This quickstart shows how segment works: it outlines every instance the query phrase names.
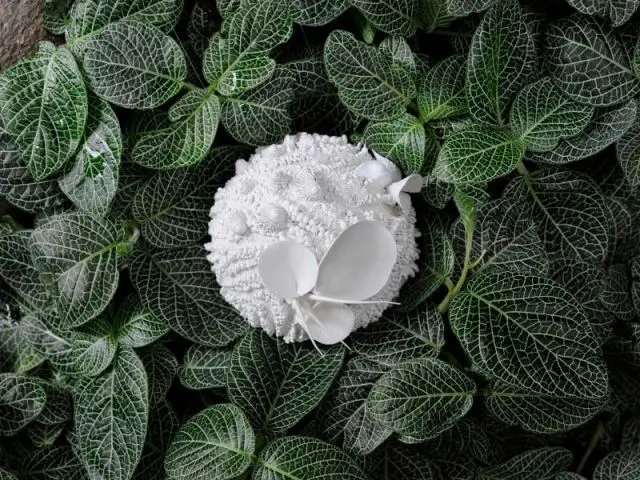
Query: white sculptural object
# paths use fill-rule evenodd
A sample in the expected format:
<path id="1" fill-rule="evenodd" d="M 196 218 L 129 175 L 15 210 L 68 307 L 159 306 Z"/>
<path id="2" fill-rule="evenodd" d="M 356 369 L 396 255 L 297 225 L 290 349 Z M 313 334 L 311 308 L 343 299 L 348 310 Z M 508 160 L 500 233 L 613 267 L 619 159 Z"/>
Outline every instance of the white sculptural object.
<path id="1" fill-rule="evenodd" d="M 379 319 L 382 313 L 397 296 L 403 283 L 416 272 L 418 253 L 415 239 L 419 234 L 415 227 L 415 215 L 408 192 L 420 191 L 423 179 L 415 174 L 402 179 L 399 171 L 392 162 L 375 154 L 371 155 L 366 148 L 350 144 L 346 138 L 302 133 L 286 137 L 282 143 L 257 149 L 248 161 L 236 161 L 236 175 L 217 191 L 210 213 L 209 233 L 212 239 L 205 246 L 222 295 L 253 326 L 291 342 L 308 340 L 324 344 L 340 343 L 353 331 Z"/>

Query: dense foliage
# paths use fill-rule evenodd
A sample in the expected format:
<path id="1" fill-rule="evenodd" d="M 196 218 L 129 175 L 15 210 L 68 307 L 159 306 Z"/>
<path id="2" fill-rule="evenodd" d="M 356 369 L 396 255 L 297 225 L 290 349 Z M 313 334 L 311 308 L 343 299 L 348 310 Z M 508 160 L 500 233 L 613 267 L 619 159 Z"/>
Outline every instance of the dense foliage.
<path id="1" fill-rule="evenodd" d="M 640 111 L 640 0 L 574 0 L 545 2 L 504 0 L 200 0 L 47 0 L 45 22 L 61 41 L 40 43 L 36 54 L 0 73 L 0 193 L 7 205 L 0 229 L 0 479 L 203 480 L 447 480 L 636 480 L 640 478 Z M 222 298 L 204 254 L 208 213 L 216 189 L 231 176 L 235 160 L 296 130 L 345 135 L 393 159 L 405 173 L 417 172 L 427 177 L 423 193 L 413 196 L 420 227 L 420 273 L 405 286 L 397 306 L 377 323 L 319 354 L 307 343 L 287 345 L 249 327 Z"/>

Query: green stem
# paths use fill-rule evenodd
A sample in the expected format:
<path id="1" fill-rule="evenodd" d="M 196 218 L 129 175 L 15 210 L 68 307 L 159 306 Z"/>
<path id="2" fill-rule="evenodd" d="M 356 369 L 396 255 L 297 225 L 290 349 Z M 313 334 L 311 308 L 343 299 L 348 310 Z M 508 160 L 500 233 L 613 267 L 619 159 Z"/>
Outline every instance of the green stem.
<path id="1" fill-rule="evenodd" d="M 454 288 L 454 284 L 453 283 L 449 278 L 445 278 L 444 283 L 444 284 L 447 288 L 448 291 L 450 291 Z"/>
<path id="2" fill-rule="evenodd" d="M 586 450 L 584 454 L 576 471 L 576 473 L 581 474 L 585 467 L 591 455 L 595 449 L 601 438 L 604 433 L 604 427 L 602 421 L 598 421 L 596 429 Z"/>
<path id="3" fill-rule="evenodd" d="M 529 172 L 526 167 L 522 161 L 520 161 L 517 166 L 517 171 L 522 175 L 529 175 Z"/>
<path id="4" fill-rule="evenodd" d="M 201 88 L 197 86 L 192 83 L 184 81 L 182 84 L 182 88 L 183 88 L 189 91 L 194 91 L 201 90 Z"/>
<path id="5" fill-rule="evenodd" d="M 438 311 L 442 314 L 446 313 L 452 300 L 460 291 L 464 285 L 471 266 L 471 259 L 473 235 L 474 225 L 468 225 L 465 221 L 465 230 L 466 234 L 465 239 L 465 256 L 463 270 L 459 279 L 455 286 L 450 290 L 445 298 L 438 307 Z"/>

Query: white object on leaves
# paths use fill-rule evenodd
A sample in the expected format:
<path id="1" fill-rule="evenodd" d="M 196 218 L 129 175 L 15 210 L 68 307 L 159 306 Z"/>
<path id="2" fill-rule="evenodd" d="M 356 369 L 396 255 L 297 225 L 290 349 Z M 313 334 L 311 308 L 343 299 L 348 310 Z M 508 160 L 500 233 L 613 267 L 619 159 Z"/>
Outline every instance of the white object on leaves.
<path id="1" fill-rule="evenodd" d="M 296 308 L 301 314 L 298 320 L 312 340 L 324 344 L 334 344 L 343 341 L 353 329 L 355 318 L 351 309 L 344 304 L 361 303 L 374 296 L 385 286 L 396 262 L 397 250 L 393 236 L 381 222 L 366 220 L 352 225 L 337 237 L 319 264 L 311 251 L 299 242 L 287 240 L 273 244 L 266 248 L 260 256 L 258 267 L 263 283 L 274 295 L 297 302 Z"/>

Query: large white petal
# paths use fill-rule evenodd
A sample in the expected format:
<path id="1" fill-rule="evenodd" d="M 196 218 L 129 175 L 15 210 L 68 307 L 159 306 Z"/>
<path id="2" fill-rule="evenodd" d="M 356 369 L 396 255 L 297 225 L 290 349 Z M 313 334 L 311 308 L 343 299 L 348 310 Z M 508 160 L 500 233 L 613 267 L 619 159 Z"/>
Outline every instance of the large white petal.
<path id="1" fill-rule="evenodd" d="M 316 304 L 311 308 L 303 308 L 302 311 L 308 318 L 306 320 L 306 329 L 311 338 L 320 344 L 331 345 L 341 342 L 352 332 L 355 320 L 355 316 L 352 310 L 348 306 L 337 304 L 332 304 L 320 302 Z"/>
<path id="2" fill-rule="evenodd" d="M 264 250 L 259 259 L 258 270 L 265 287 L 272 293 L 282 298 L 291 299 L 308 293 L 315 285 L 318 273 L 318 264 L 314 254 L 302 244 L 293 240 L 287 240 L 270 245 Z"/>
<path id="3" fill-rule="evenodd" d="M 327 297 L 349 301 L 365 300 L 375 295 L 384 287 L 395 264 L 397 255 L 397 249 L 395 240 L 392 235 L 381 222 L 366 220 L 357 223 L 348 228 L 337 238 L 329 249 L 320 263 L 317 280 L 314 293 Z"/>

